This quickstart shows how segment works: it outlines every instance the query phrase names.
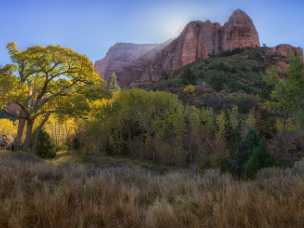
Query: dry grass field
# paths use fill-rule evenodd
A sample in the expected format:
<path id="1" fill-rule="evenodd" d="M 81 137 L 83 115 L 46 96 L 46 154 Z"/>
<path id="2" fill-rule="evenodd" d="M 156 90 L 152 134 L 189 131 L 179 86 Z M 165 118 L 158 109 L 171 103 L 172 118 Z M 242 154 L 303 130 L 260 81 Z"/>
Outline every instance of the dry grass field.
<path id="1" fill-rule="evenodd" d="M 296 163 L 295 167 L 287 170 L 271 169 L 261 171 L 255 181 L 241 182 L 233 180 L 230 176 L 221 174 L 214 170 L 206 171 L 202 176 L 180 171 L 169 172 L 165 174 L 157 174 L 146 169 L 133 167 L 99 168 L 91 166 L 72 163 L 56 164 L 41 161 L 34 157 L 23 154 L 11 154 L 3 153 L 0 157 L 0 227 L 25 228 L 37 227 L 41 228 L 52 227 L 89 227 L 134 228 L 138 227 L 161 228 L 194 228 L 209 227 L 254 228 L 258 227 L 269 228 L 304 227 L 304 164 L 300 162 Z"/>

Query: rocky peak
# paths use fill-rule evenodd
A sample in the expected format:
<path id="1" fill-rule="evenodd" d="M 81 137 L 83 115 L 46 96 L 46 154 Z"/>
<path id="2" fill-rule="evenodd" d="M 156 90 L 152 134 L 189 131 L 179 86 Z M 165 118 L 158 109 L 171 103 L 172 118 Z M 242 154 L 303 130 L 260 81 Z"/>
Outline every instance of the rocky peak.
<path id="1" fill-rule="evenodd" d="M 240 10 L 237 10 L 233 12 L 228 21 L 223 27 L 223 34 L 222 47 L 223 51 L 230 50 L 241 48 L 246 48 L 248 47 L 253 48 L 260 47 L 259 35 L 252 20 L 244 11 Z"/>
<path id="2" fill-rule="evenodd" d="M 250 22 L 252 25 L 253 23 L 251 19 L 248 15 L 247 13 L 240 9 L 238 9 L 234 11 L 230 17 L 228 21 L 228 23 L 236 23 L 243 24 L 245 22 Z"/>

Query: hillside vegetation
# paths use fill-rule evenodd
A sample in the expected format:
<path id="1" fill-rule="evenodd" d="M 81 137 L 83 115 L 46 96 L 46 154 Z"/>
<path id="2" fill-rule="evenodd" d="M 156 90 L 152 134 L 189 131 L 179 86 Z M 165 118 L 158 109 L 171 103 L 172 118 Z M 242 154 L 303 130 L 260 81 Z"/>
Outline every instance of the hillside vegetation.
<path id="1" fill-rule="evenodd" d="M 271 65 L 267 57 L 268 48 L 256 48 L 254 49 L 237 49 L 233 51 L 223 53 L 220 55 L 211 57 L 206 60 L 199 60 L 192 64 L 188 65 L 172 74 L 168 79 L 149 85 L 143 87 L 147 89 L 158 90 L 164 90 L 177 93 L 182 100 L 190 104 L 201 107 L 209 107 L 217 109 L 230 108 L 234 105 L 239 106 L 242 110 L 247 111 L 256 106 L 260 100 L 269 97 L 272 87 L 267 84 L 265 80 L 265 75 L 267 70 Z"/>

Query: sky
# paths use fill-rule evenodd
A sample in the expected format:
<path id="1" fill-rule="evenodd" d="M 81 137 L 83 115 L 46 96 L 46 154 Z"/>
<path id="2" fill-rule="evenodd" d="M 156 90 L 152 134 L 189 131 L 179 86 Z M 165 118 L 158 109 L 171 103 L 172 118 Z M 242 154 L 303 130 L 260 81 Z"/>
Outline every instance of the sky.
<path id="1" fill-rule="evenodd" d="M 85 54 L 93 61 L 103 58 L 110 47 L 117 42 L 150 43 L 160 43 L 177 36 L 186 24 L 192 20 L 208 20 L 224 23 L 235 9 L 242 9 L 251 16 L 259 33 L 261 42 L 271 46 L 283 43 L 304 47 L 304 0 L 298 0 L 0 0 L 0 66 L 10 62 L 5 46 L 8 42 L 15 41 L 20 49 L 35 45 L 59 44 L 74 49 L 80 53 Z"/>

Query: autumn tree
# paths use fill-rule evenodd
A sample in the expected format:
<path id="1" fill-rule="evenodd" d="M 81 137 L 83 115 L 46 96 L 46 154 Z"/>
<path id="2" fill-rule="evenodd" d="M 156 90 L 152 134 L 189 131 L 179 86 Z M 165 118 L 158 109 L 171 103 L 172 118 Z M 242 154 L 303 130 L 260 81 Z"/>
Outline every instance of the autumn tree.
<path id="1" fill-rule="evenodd" d="M 23 125 L 26 124 L 24 147 L 29 148 L 32 138 L 34 124 L 38 130 L 43 128 L 49 117 L 54 113 L 65 114 L 73 114 L 83 112 L 88 105 L 86 104 L 89 99 L 98 94 L 96 91 L 101 89 L 102 81 L 95 71 L 92 62 L 85 56 L 81 55 L 70 49 L 52 45 L 44 47 L 42 46 L 35 46 L 22 50 L 18 50 L 15 43 L 8 43 L 7 48 L 13 64 L 6 65 L 0 69 L 0 91 L 1 103 L 7 107 L 14 106 L 13 110 L 10 110 L 19 121 L 18 133 L 15 142 L 20 145 L 24 129 Z"/>

